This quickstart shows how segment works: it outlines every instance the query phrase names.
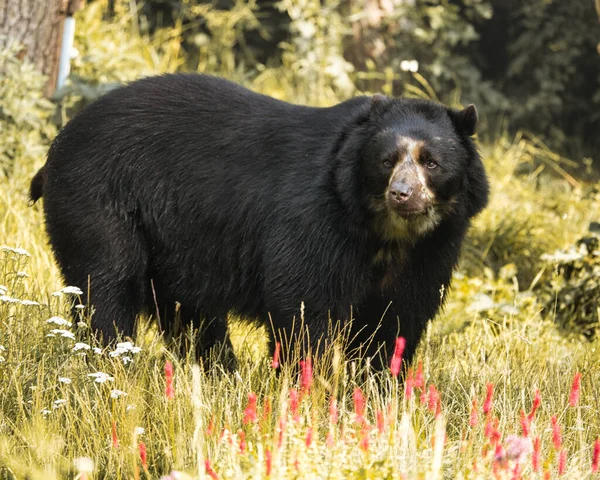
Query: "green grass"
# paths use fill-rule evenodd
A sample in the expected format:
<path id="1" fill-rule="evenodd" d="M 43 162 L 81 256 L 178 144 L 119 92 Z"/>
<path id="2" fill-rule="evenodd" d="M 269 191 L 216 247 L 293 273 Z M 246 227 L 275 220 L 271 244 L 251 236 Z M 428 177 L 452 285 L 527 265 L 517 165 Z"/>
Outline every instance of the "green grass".
<path id="1" fill-rule="evenodd" d="M 17 163 L 14 175 L 0 185 L 0 242 L 10 247 L 0 249 L 0 285 L 5 286 L 0 303 L 0 344 L 4 347 L 0 364 L 0 478 L 74 478 L 81 458 L 92 459 L 95 472 L 85 478 L 157 478 L 176 470 L 195 478 L 205 478 L 206 460 L 219 478 L 267 478 L 267 456 L 271 457 L 271 478 L 491 478 L 513 478 L 516 462 L 504 456 L 495 457 L 497 445 L 485 433 L 487 423 L 496 421 L 502 449 L 522 435 L 519 412 L 531 410 L 536 389 L 540 389 L 542 404 L 531 425 L 530 439 L 540 437 L 541 473 L 533 473 L 531 453 L 526 454 L 518 472 L 526 478 L 543 478 L 543 470 L 557 477 L 559 455 L 552 443 L 551 416 L 556 416 L 562 429 L 562 450 L 567 453 L 565 478 L 590 478 L 594 442 L 600 434 L 600 343 L 560 332 L 523 279 L 546 276 L 538 253 L 571 244 L 598 215 L 598 202 L 562 180 L 542 181 L 534 175 L 518 176 L 513 172 L 531 159 L 532 145 L 520 139 L 483 147 L 494 190 L 490 207 L 477 219 L 467 245 L 461 274 L 457 274 L 446 308 L 431 325 L 422 342 L 413 369 L 421 362 L 426 386 L 407 400 L 403 385 L 388 374 L 374 375 L 364 361 L 348 362 L 339 349 L 314 365 L 314 383 L 300 399 L 297 415 L 292 412 L 289 391 L 302 389 L 295 359 L 276 376 L 260 345 L 261 333 L 234 326 L 234 337 L 242 359 L 239 371 L 233 374 L 174 357 L 152 331 L 135 338 L 141 352 L 111 356 L 114 346 L 97 353 L 84 349 L 73 351 L 76 341 L 100 348 L 90 337 L 89 318 L 69 319 L 68 309 L 79 298 L 72 294 L 52 295 L 64 287 L 46 240 L 40 205 L 28 208 L 26 193 L 35 166 Z M 358 387 L 366 399 L 365 423 L 357 422 L 353 395 Z M 165 398 L 165 361 L 174 364 L 174 399 Z M 574 373 L 582 372 L 581 395 L 575 408 L 568 405 Z M 250 393 L 257 394 L 257 422 L 243 423 Z M 494 385 L 493 408 L 487 420 L 482 410 L 488 382 Z M 433 384 L 442 398 L 438 415 L 428 407 L 429 390 Z M 338 401 L 339 423 L 332 424 L 328 407 L 333 397 Z M 58 315 L 74 323 L 68 328 L 45 322 Z M 47 335 L 58 327 L 72 332 L 75 339 Z M 469 425 L 473 399 L 477 401 L 478 425 Z M 99 384 L 89 374 L 104 372 L 113 379 Z M 147 469 L 141 465 L 139 442 L 147 447 Z M 285 424 L 282 442 L 278 441 L 281 422 Z M 240 452 L 240 435 L 245 436 L 245 450 Z M 112 399 L 113 390 L 127 393 Z M 383 426 L 377 426 L 377 416 L 383 415 Z M 487 310 L 480 309 L 483 301 L 491 304 Z M 113 445 L 113 424 L 118 445 Z M 23 248 L 27 256 L 10 248 Z M 134 359 L 125 365 L 123 355 Z M 330 431 L 334 442 L 326 442 Z"/>

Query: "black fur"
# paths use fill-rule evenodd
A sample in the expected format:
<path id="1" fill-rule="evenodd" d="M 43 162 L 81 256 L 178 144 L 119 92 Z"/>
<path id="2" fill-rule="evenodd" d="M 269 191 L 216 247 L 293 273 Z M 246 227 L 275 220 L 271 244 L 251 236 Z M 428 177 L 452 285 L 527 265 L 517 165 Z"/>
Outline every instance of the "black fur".
<path id="1" fill-rule="evenodd" d="M 59 133 L 50 149 L 44 171 L 32 180 L 31 197 L 35 202 L 43 192 L 47 228 L 51 244 L 67 283 L 85 289 L 90 279 L 94 326 L 108 339 L 114 337 L 114 325 L 126 335 L 132 335 L 137 312 L 154 310 L 153 287 L 160 307 L 181 303 L 181 320 L 210 319 L 210 326 L 200 341 L 204 348 L 227 340 L 226 318 L 228 311 L 269 324 L 269 313 L 276 328 L 288 329 L 303 300 L 306 322 L 313 341 L 325 333 L 329 314 L 333 320 L 346 320 L 352 307 L 359 343 L 373 334 L 383 315 L 381 327 L 367 353 L 372 354 L 380 343 L 389 351 L 398 333 L 407 339 L 406 358 L 410 358 L 427 323 L 443 303 L 441 291 L 448 287 L 470 219 L 487 204 L 488 184 L 482 164 L 471 137 L 478 117 L 470 111 L 459 112 L 431 102 L 416 100 L 358 97 L 330 108 L 312 108 L 284 103 L 215 77 L 179 74 L 144 79 L 109 93 L 86 108 Z M 397 239 L 384 236 L 374 225 L 381 220 L 382 199 L 389 174 L 380 171 L 381 151 L 394 147 L 393 135 L 422 139 L 437 159 L 440 167 L 426 180 L 438 199 L 441 218 L 434 230 Z M 162 325 L 169 330 L 172 319 Z"/>

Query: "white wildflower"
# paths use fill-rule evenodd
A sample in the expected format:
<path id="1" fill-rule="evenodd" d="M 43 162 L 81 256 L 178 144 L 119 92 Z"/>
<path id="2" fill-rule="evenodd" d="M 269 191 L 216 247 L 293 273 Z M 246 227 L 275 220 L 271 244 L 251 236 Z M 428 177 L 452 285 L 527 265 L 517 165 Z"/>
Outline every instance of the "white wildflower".
<path id="1" fill-rule="evenodd" d="M 92 351 L 96 354 L 102 354 L 102 349 L 98 347 L 93 347 Z"/>
<path id="2" fill-rule="evenodd" d="M 0 294 L 3 295 L 7 293 L 8 292 L 8 288 L 6 286 L 2 285 L 0 285 Z"/>
<path id="3" fill-rule="evenodd" d="M 128 404 L 126 407 L 126 411 L 134 410 L 137 407 L 133 404 Z"/>
<path id="4" fill-rule="evenodd" d="M 88 377 L 90 377 L 94 378 L 95 382 L 100 383 L 104 383 L 107 381 L 114 381 L 114 377 L 112 377 L 106 373 L 102 372 L 97 372 L 89 374 L 88 373 Z"/>
<path id="5" fill-rule="evenodd" d="M 65 338 L 69 338 L 70 339 L 75 340 L 75 336 L 71 331 L 62 329 L 55 329 L 51 330 L 51 334 L 59 335 Z"/>
<path id="6" fill-rule="evenodd" d="M 80 310 L 84 309 L 85 307 L 86 306 L 82 304 L 78 304 L 73 308 Z"/>
<path id="7" fill-rule="evenodd" d="M 133 362 L 133 359 L 131 357 L 127 356 L 124 356 L 122 357 L 121 358 L 123 362 L 125 366 L 126 365 Z"/>
<path id="8" fill-rule="evenodd" d="M 40 413 L 45 416 L 49 415 L 51 412 L 52 414 L 51 410 L 46 409 L 42 409 Z"/>
<path id="9" fill-rule="evenodd" d="M 40 304 L 38 302 L 30 300 L 21 300 L 20 303 L 25 306 L 39 306 Z"/>
<path id="10" fill-rule="evenodd" d="M 72 382 L 72 380 L 70 378 L 66 377 L 59 377 L 58 380 L 61 383 L 67 384 L 71 384 Z"/>
<path id="11" fill-rule="evenodd" d="M 59 326 L 64 326 L 69 327 L 73 324 L 70 322 L 63 318 L 58 316 L 54 316 L 47 320 L 46 321 L 47 324 L 55 324 Z"/>
<path id="12" fill-rule="evenodd" d="M 10 297 L 6 295 L 1 295 L 0 297 L 0 301 L 7 303 L 16 303 L 20 302 L 20 300 L 15 298 Z"/>
<path id="13" fill-rule="evenodd" d="M 14 253 L 18 255 L 23 256 L 31 257 L 31 255 L 25 250 L 21 248 L 13 248 L 5 245 L 1 245 L 3 246 L 0 246 L 0 250 L 7 252 Z"/>
<path id="14" fill-rule="evenodd" d="M 58 291 L 59 292 L 53 292 L 51 295 L 55 297 L 62 297 L 62 292 Z"/>
<path id="15" fill-rule="evenodd" d="M 117 389 L 113 389 L 110 394 L 111 398 L 117 399 L 121 397 L 121 396 L 125 396 L 129 395 L 125 392 Z"/>
<path id="16" fill-rule="evenodd" d="M 45 336 L 47 337 L 52 337 L 50 338 L 57 336 L 55 335 L 56 334 L 50 333 Z"/>
<path id="17" fill-rule="evenodd" d="M 4 346 L 0 345 L 0 352 L 2 352 L 6 350 L 6 348 Z"/>
<path id="18" fill-rule="evenodd" d="M 141 348 L 133 345 L 131 342 L 122 342 L 118 343 L 115 350 L 109 353 L 109 356 L 116 357 L 125 353 L 138 354 L 141 350 Z"/>
<path id="19" fill-rule="evenodd" d="M 134 433 L 136 434 L 134 435 L 143 435 L 145 433 L 145 429 L 142 427 L 135 427 Z"/>
<path id="20" fill-rule="evenodd" d="M 75 286 L 69 286 L 65 287 L 60 291 L 64 294 L 82 295 L 83 293 L 81 289 Z"/>
<path id="21" fill-rule="evenodd" d="M 87 328 L 88 326 L 85 322 L 81 321 L 77 322 L 77 327 L 80 328 Z"/>
<path id="22" fill-rule="evenodd" d="M 75 469 L 81 474 L 87 474 L 91 475 L 94 470 L 94 464 L 93 460 L 87 457 L 79 457 L 74 460 Z M 83 478 L 83 475 L 80 475 L 79 478 Z"/>
<path id="23" fill-rule="evenodd" d="M 58 399 L 53 402 L 54 403 L 53 408 L 58 408 L 67 403 L 67 399 Z"/>
<path id="24" fill-rule="evenodd" d="M 29 276 L 26 272 L 22 271 L 18 272 L 17 271 L 16 276 L 19 278 L 28 278 Z"/>
<path id="25" fill-rule="evenodd" d="M 72 349 L 73 352 L 81 350 L 90 350 L 91 346 L 87 344 L 82 342 L 77 342 Z"/>
<path id="26" fill-rule="evenodd" d="M 400 69 L 403 71 L 409 71 L 413 73 L 417 72 L 419 68 L 419 64 L 417 60 L 404 60 L 400 62 Z"/>

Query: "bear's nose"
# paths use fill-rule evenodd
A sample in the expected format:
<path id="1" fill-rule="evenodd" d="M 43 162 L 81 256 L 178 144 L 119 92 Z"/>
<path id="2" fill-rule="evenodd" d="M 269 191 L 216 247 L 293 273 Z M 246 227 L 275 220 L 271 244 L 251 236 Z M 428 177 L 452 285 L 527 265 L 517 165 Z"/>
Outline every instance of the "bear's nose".
<path id="1" fill-rule="evenodd" d="M 395 201 L 402 202 L 408 200 L 411 196 L 413 192 L 413 188 L 409 185 L 403 182 L 397 181 L 391 185 L 389 192 L 392 197 Z"/>

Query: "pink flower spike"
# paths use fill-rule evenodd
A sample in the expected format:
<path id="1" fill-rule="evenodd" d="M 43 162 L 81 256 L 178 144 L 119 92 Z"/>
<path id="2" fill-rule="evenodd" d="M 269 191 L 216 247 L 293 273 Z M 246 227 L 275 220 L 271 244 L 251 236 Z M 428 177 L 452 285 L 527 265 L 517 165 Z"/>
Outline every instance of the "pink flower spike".
<path id="1" fill-rule="evenodd" d="M 376 424 L 378 432 L 381 436 L 384 432 L 385 428 L 385 423 L 383 411 L 378 409 L 376 412 Z"/>
<path id="2" fill-rule="evenodd" d="M 368 452 L 369 450 L 369 428 L 366 423 L 363 423 L 362 429 L 361 429 L 359 446 L 364 452 Z"/>
<path id="3" fill-rule="evenodd" d="M 528 416 L 526 415 L 524 410 L 520 410 L 520 419 L 522 431 L 524 437 L 528 437 L 530 432 L 530 424 Z"/>
<path id="4" fill-rule="evenodd" d="M 278 433 L 278 437 L 277 448 L 279 449 L 282 447 L 283 443 L 283 438 L 286 426 L 286 422 L 284 417 L 283 416 L 279 418 Z"/>
<path id="5" fill-rule="evenodd" d="M 361 424 L 365 422 L 364 414 L 365 412 L 365 406 L 366 404 L 364 396 L 361 389 L 357 386 L 354 390 L 353 396 L 356 422 L 357 423 Z"/>
<path id="6" fill-rule="evenodd" d="M 313 431 L 312 427 L 309 427 L 309 428 L 306 435 L 305 442 L 306 447 L 308 448 L 311 446 L 313 438 Z"/>
<path id="7" fill-rule="evenodd" d="M 528 418 L 530 422 L 534 419 L 536 412 L 538 409 L 541 403 L 541 397 L 540 390 L 536 389 L 535 395 L 532 406 L 532 409 L 528 416 Z"/>
<path id="8" fill-rule="evenodd" d="M 300 360 L 301 374 L 301 390 L 303 394 L 308 394 L 312 385 L 313 381 L 313 373 L 312 362 L 310 359 Z"/>
<path id="9" fill-rule="evenodd" d="M 239 443 L 239 447 L 240 453 L 244 454 L 246 452 L 247 446 L 246 440 L 245 437 L 245 433 L 241 428 L 238 432 Z"/>
<path id="10" fill-rule="evenodd" d="M 423 389 L 425 386 L 423 371 L 422 361 L 419 361 L 418 364 L 417 369 L 414 380 L 414 387 L 416 388 Z"/>
<path id="11" fill-rule="evenodd" d="M 111 427 L 111 435 L 112 447 L 117 449 L 119 445 L 117 433 L 116 423 L 117 422 L 113 421 Z"/>
<path id="12" fill-rule="evenodd" d="M 405 382 L 405 398 L 408 400 L 412 399 L 414 387 L 415 380 L 414 382 L 413 372 L 412 368 L 409 368 Z"/>
<path id="13" fill-rule="evenodd" d="M 218 476 L 211 466 L 209 459 L 205 459 L 205 470 L 207 475 L 211 477 L 211 479 L 216 480 L 218 480 L 219 477 Z"/>
<path id="14" fill-rule="evenodd" d="M 272 454 L 271 450 L 267 448 L 265 451 L 265 458 L 266 474 L 268 478 L 271 475 L 272 467 Z"/>
<path id="15" fill-rule="evenodd" d="M 569 403 L 571 407 L 576 407 L 578 403 L 580 395 L 581 374 L 580 372 L 576 372 L 573 379 L 572 386 L 569 398 Z"/>
<path id="16" fill-rule="evenodd" d="M 429 393 L 427 402 L 429 411 L 433 413 L 437 413 L 441 409 L 439 392 L 437 390 L 434 384 L 429 385 Z"/>
<path id="17" fill-rule="evenodd" d="M 328 448 L 332 448 L 334 444 L 334 441 L 333 430 L 330 426 L 330 429 L 326 438 L 326 445 Z"/>
<path id="18" fill-rule="evenodd" d="M 402 337 L 397 337 L 395 345 L 395 349 L 391 361 L 390 369 L 392 377 L 397 377 L 400 372 L 402 363 L 402 356 L 405 348 L 406 340 Z"/>
<path id="19" fill-rule="evenodd" d="M 145 442 L 141 441 L 138 446 L 140 459 L 144 470 L 147 470 L 147 452 Z"/>
<path id="20" fill-rule="evenodd" d="M 293 389 L 292 388 L 289 392 L 290 402 L 290 410 L 291 410 L 294 421 L 298 422 L 300 420 L 299 411 L 299 395 L 297 390 Z"/>
<path id="21" fill-rule="evenodd" d="M 173 366 L 171 362 L 167 360 L 164 367 L 166 384 L 165 393 L 166 399 L 170 400 L 174 399 L 173 376 Z"/>
<path id="22" fill-rule="evenodd" d="M 553 434 L 552 437 L 554 446 L 556 451 L 558 451 L 561 449 L 562 443 L 561 426 L 558 424 L 557 417 L 552 415 L 551 420 Z"/>
<path id="23" fill-rule="evenodd" d="M 541 449 L 540 438 L 539 436 L 534 439 L 533 446 L 532 464 L 534 473 L 535 472 L 539 472 L 541 464 Z"/>
<path id="24" fill-rule="evenodd" d="M 560 476 L 564 475 L 564 474 L 566 470 L 567 454 L 566 450 L 562 449 L 560 452 L 558 463 L 558 475 Z"/>
<path id="25" fill-rule="evenodd" d="M 337 424 L 338 420 L 338 414 L 337 399 L 332 397 L 330 401 L 329 407 L 329 411 L 330 419 L 331 424 Z"/>
<path id="26" fill-rule="evenodd" d="M 486 397 L 485 401 L 483 405 L 483 411 L 486 416 L 491 412 L 493 406 L 493 402 L 494 384 L 489 382 L 486 386 Z"/>
<path id="27" fill-rule="evenodd" d="M 255 393 L 251 392 L 248 395 L 248 404 L 245 410 L 243 416 L 243 424 L 252 423 L 257 423 L 258 419 L 256 408 L 257 406 L 257 397 Z"/>
<path id="28" fill-rule="evenodd" d="M 596 474 L 599 470 L 600 464 L 600 438 L 597 438 L 594 444 L 592 460 L 591 471 Z"/>
<path id="29" fill-rule="evenodd" d="M 279 359 L 280 353 L 280 349 L 281 345 L 280 342 L 276 342 L 272 362 L 272 368 L 275 369 L 279 368 L 280 364 Z"/>
<path id="30" fill-rule="evenodd" d="M 469 426 L 473 428 L 477 426 L 479 418 L 478 417 L 478 413 L 477 408 L 478 408 L 476 399 L 472 399 L 472 406 L 469 419 Z"/>

